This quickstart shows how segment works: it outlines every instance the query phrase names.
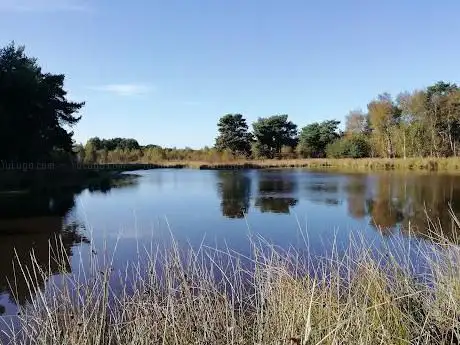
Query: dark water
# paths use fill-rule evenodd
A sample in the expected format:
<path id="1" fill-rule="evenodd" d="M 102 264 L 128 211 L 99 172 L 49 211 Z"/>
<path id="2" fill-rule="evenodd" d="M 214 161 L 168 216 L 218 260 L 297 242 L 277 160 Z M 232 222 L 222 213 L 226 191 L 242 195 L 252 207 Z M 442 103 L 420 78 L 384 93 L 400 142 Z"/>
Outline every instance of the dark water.
<path id="1" fill-rule="evenodd" d="M 243 253 L 249 251 L 248 234 L 258 234 L 280 246 L 303 246 L 308 239 L 309 250 L 321 255 L 329 239 L 345 245 L 351 232 L 358 232 L 365 238 L 376 239 L 400 237 L 408 241 L 420 241 L 431 228 L 442 226 L 445 235 L 454 238 L 457 231 L 449 213 L 449 206 L 460 215 L 460 175 L 425 175 L 413 173 L 379 173 L 371 174 L 320 172 L 297 170 L 210 171 L 166 169 L 136 172 L 140 176 L 134 184 L 102 191 L 84 191 L 78 194 L 61 192 L 57 195 L 0 195 L 0 312 L 9 315 L 16 313 L 13 299 L 25 304 L 31 297 L 17 265 L 12 266 L 16 252 L 26 270 L 30 265 L 30 252 L 34 248 L 35 260 L 46 267 L 51 275 L 61 272 L 72 272 L 80 259 L 80 253 L 116 247 L 114 265 L 121 268 L 127 261 L 136 257 L 139 247 L 172 235 L 180 242 L 197 246 L 201 243 L 229 247 Z M 64 267 L 48 266 L 49 256 L 57 252 L 56 235 L 61 235 L 65 250 L 70 260 Z M 432 223 L 427 221 L 427 214 L 431 217 Z M 46 283 L 39 281 L 41 287 Z"/>

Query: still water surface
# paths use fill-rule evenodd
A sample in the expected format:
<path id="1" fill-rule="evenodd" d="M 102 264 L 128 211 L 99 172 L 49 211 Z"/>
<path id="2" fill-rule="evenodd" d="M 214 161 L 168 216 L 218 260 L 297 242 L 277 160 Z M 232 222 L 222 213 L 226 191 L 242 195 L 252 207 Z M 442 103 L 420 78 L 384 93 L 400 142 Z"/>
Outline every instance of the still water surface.
<path id="1" fill-rule="evenodd" d="M 80 254 L 87 255 L 90 251 L 116 247 L 114 265 L 120 268 L 128 261 L 136 258 L 139 248 L 172 235 L 180 242 L 196 246 L 205 243 L 214 246 L 224 246 L 245 253 L 249 251 L 248 235 L 257 234 L 282 247 L 291 246 L 304 247 L 307 239 L 310 253 L 321 254 L 333 239 L 339 244 L 346 246 L 350 233 L 356 232 L 370 240 L 383 241 L 387 238 L 401 238 L 405 241 L 420 241 L 430 228 L 441 226 L 446 235 L 454 237 L 457 230 L 449 213 L 449 206 L 460 216 L 460 176 L 435 174 L 397 173 L 374 173 L 370 174 L 281 170 L 213 171 L 164 169 L 134 172 L 140 176 L 132 185 L 101 191 L 84 191 L 77 195 L 63 192 L 58 195 L 23 196 L 12 195 L 0 197 L 0 313 L 15 314 L 14 295 L 21 304 L 30 300 L 25 283 L 18 279 L 15 289 L 11 286 L 18 274 L 13 267 L 15 251 L 25 266 L 30 265 L 29 255 L 33 248 L 37 262 L 47 267 L 56 234 L 61 235 L 67 254 L 72 258 L 64 270 L 72 273 L 80 259 Z M 60 270 L 51 264 L 50 271 L 54 274 Z M 427 213 L 432 219 L 431 225 L 427 219 Z"/>

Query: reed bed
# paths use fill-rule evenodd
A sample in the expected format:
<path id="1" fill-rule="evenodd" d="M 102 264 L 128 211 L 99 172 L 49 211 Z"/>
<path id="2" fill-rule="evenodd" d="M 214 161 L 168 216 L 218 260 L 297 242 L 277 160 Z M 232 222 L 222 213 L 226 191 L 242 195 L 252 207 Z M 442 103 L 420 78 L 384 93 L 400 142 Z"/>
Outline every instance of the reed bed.
<path id="1" fill-rule="evenodd" d="M 259 169 L 268 168 L 331 168 L 361 170 L 412 170 L 435 171 L 456 171 L 460 169 L 460 158 L 455 157 L 449 158 L 410 158 L 404 159 L 400 158 L 394 159 L 372 158 L 354 159 L 294 159 L 278 160 L 274 159 L 268 160 L 249 160 L 247 161 L 241 160 L 225 162 L 184 162 L 184 166 L 205 169 L 251 168 Z"/>
<path id="2" fill-rule="evenodd" d="M 213 344 L 429 344 L 458 344 L 460 339 L 460 250 L 457 245 L 437 237 L 437 244 L 423 241 L 409 249 L 403 240 L 381 246 L 354 236 L 347 248 L 340 250 L 334 242 L 325 258 L 308 255 L 308 247 L 281 249 L 259 238 L 251 238 L 251 256 L 240 254 L 230 249 L 223 250 L 204 246 L 186 249 L 175 242 L 143 248 L 138 260 L 115 272 L 110 256 L 91 254 L 90 265 L 84 269 L 74 268 L 74 273 L 50 280 L 46 289 L 39 289 L 34 282 L 38 276 L 47 277 L 46 268 L 18 266 L 18 271 L 28 279 L 32 302 L 22 307 L 16 321 L 6 332 L 11 344 L 62 345 L 105 344 L 109 345 L 134 344 Z M 62 251 L 51 260 L 66 260 Z M 409 259 L 418 256 L 416 265 Z"/>
<path id="3" fill-rule="evenodd" d="M 90 169 L 101 169 L 120 166 L 124 170 L 167 168 L 190 168 L 208 170 L 231 169 L 259 169 L 282 168 L 326 168 L 356 170 L 362 171 L 383 170 L 403 170 L 426 171 L 447 171 L 451 172 L 460 171 L 460 157 L 440 158 L 427 157 L 429 158 L 409 158 L 405 159 L 399 158 L 392 159 L 376 158 L 348 159 L 278 159 L 252 160 L 241 159 L 223 160 L 194 161 L 188 160 L 175 160 L 157 161 L 149 163 L 143 162 L 118 163 L 108 164 L 88 164 L 80 166 Z"/>

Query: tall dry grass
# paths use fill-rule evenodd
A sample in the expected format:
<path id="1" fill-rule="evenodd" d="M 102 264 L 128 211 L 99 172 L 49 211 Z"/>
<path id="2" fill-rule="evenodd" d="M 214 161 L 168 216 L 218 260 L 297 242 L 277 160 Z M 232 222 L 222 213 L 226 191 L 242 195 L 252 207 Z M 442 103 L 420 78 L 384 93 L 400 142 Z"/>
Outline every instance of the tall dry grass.
<path id="1" fill-rule="evenodd" d="M 250 160 L 241 158 L 229 159 L 209 159 L 193 160 L 187 159 L 152 161 L 134 161 L 126 163 L 121 163 L 124 169 L 129 170 L 137 169 L 172 168 L 218 169 L 256 169 L 279 168 L 314 168 L 343 169 L 364 171 L 383 170 L 403 170 L 426 171 L 446 171 L 453 172 L 460 171 L 460 157 L 440 158 L 432 158 L 428 157 L 426 158 L 389 159 L 379 158 L 345 159 L 276 159 Z M 110 167 L 111 163 L 104 163 L 97 168 L 104 166 Z M 115 165 L 120 162 L 114 162 Z M 91 167 L 91 164 L 86 166 Z"/>
<path id="2" fill-rule="evenodd" d="M 360 170 L 411 170 L 434 171 L 455 171 L 460 170 L 460 158 L 456 157 L 444 158 L 428 158 L 410 158 L 404 159 L 398 158 L 394 159 L 374 158 L 350 159 L 284 159 L 278 160 L 274 159 L 260 160 L 242 160 L 210 162 L 190 161 L 184 161 L 183 164 L 188 167 L 207 169 L 249 168 L 330 168 Z M 164 164 L 171 164 L 170 162 Z"/>
<path id="3" fill-rule="evenodd" d="M 344 251 L 339 251 L 333 242 L 327 257 L 313 257 L 305 250 L 291 248 L 283 250 L 258 239 L 251 239 L 252 255 L 248 257 L 228 249 L 224 251 L 204 246 L 196 249 L 181 249 L 176 241 L 166 247 L 159 246 L 144 248 L 145 257 L 127 265 L 125 270 L 114 271 L 111 259 L 93 255 L 88 269 L 73 269 L 78 273 L 50 281 L 45 292 L 34 285 L 37 275 L 47 276 L 46 268 L 40 268 L 38 264 L 31 270 L 19 265 L 18 271 L 29 279 L 33 302 L 21 309 L 17 324 L 7 331 L 11 344 L 79 344 L 137 344 L 252 344 L 458 344 L 460 336 L 460 250 L 457 245 L 444 241 L 438 244 L 423 243 L 408 249 L 403 242 L 380 246 L 355 237 Z M 423 272 L 416 275 L 417 268 L 412 259 L 414 254 L 426 265 Z M 63 252 L 59 252 L 52 260 L 63 260 Z"/>

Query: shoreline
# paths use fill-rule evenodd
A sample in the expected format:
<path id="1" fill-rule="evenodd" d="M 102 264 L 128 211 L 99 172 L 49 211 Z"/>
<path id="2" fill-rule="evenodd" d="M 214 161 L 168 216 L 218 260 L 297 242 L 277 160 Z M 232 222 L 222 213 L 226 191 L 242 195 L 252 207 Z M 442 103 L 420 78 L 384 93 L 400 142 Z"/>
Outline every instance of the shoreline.
<path id="1" fill-rule="evenodd" d="M 278 160 L 274 159 L 266 160 L 241 160 L 214 162 L 200 161 L 166 161 L 147 163 L 141 162 L 121 163 L 82 164 L 76 166 L 76 169 L 91 170 L 104 170 L 125 171 L 159 169 L 178 169 L 189 168 L 203 170 L 229 170 L 252 169 L 283 169 L 298 168 L 351 170 L 362 171 L 390 171 L 394 170 L 417 171 L 429 171 L 433 172 L 438 171 L 460 171 L 460 157 L 454 157 L 450 158 L 410 158 L 404 159 L 400 158 L 392 159 L 371 158 L 355 159 L 294 159 Z"/>
<path id="2" fill-rule="evenodd" d="M 52 191 L 53 192 L 74 190 L 76 191 L 91 188 L 89 189 L 102 190 L 109 189 L 117 184 L 128 183 L 138 176 L 134 174 L 127 174 L 128 170 L 106 169 L 77 169 L 71 166 L 61 167 L 48 170 L 6 170 L 0 171 L 0 196 L 10 196 L 21 195 L 33 192 L 43 193 Z"/>
<path id="3" fill-rule="evenodd" d="M 147 163 L 141 162 L 100 163 L 88 164 L 58 165 L 46 165 L 50 168 L 35 169 L 31 168 L 24 169 L 22 165 L 12 164 L 8 165 L 4 164 L 0 172 L 0 190 L 3 194 L 7 192 L 47 188 L 73 188 L 77 187 L 84 188 L 101 185 L 106 188 L 111 182 L 127 178 L 126 173 L 138 170 L 169 169 L 225 170 L 266 169 L 297 169 L 302 168 L 307 169 L 340 172 L 382 172 L 386 171 L 435 173 L 439 172 L 450 173 L 460 172 L 460 157 L 452 157 L 450 158 L 430 158 L 386 159 L 374 158 L 352 159 L 291 159 L 279 160 L 275 159 L 265 160 L 200 161 L 167 161 Z"/>

